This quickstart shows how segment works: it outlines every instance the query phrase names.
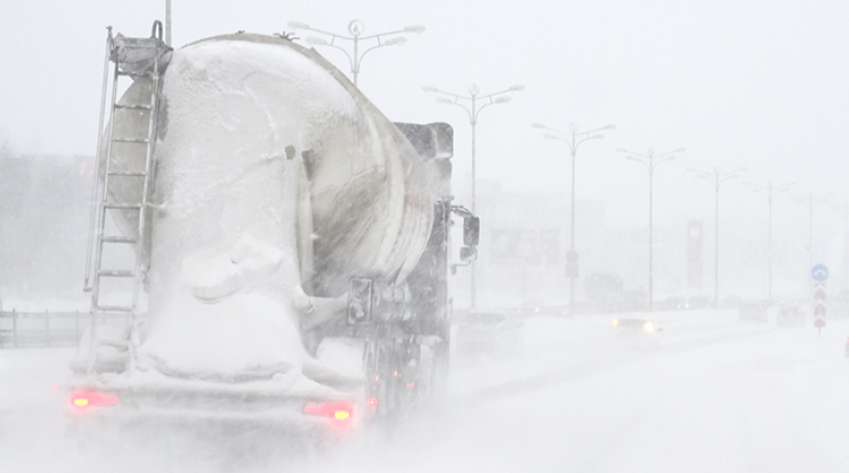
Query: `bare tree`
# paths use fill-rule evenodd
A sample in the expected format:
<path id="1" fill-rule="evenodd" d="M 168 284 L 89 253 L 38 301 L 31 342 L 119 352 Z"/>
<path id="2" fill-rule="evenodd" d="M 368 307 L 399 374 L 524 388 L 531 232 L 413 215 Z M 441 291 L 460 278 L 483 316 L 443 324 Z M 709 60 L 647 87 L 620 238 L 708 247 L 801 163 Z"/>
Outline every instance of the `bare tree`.
<path id="1" fill-rule="evenodd" d="M 0 159 L 6 159 L 11 157 L 15 155 L 14 149 L 10 140 L 6 132 L 0 127 Z"/>

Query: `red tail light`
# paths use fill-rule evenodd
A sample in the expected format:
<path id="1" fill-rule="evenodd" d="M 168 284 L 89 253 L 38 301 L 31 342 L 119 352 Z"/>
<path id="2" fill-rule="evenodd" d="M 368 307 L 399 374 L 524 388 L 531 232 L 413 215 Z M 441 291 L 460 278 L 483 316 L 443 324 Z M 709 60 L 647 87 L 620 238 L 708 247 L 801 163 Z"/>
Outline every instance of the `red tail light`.
<path id="1" fill-rule="evenodd" d="M 77 391 L 72 394 L 70 400 L 72 406 L 78 409 L 86 409 L 91 407 L 115 405 L 119 402 L 118 398 L 112 395 L 90 391 Z"/>
<path id="2" fill-rule="evenodd" d="M 304 408 L 304 414 L 326 417 L 340 421 L 345 421 L 351 418 L 353 412 L 353 408 L 351 404 L 344 402 L 329 402 L 327 403 L 309 403 Z"/>

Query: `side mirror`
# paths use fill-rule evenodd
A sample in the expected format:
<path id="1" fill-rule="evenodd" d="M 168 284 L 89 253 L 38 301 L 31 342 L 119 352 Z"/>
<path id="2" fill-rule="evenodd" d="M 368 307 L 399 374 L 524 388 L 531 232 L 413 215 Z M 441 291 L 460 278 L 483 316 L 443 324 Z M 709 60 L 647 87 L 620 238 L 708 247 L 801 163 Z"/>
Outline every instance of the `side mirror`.
<path id="1" fill-rule="evenodd" d="M 476 260 L 477 256 L 476 248 L 468 246 L 460 247 L 460 257 L 461 261 L 466 262 L 471 262 Z"/>
<path id="2" fill-rule="evenodd" d="M 471 247 L 477 246 L 479 244 L 480 230 L 480 221 L 479 217 L 474 216 L 464 217 L 464 228 L 463 237 L 464 245 Z M 461 254 L 462 256 L 462 249 Z"/>
<path id="3" fill-rule="evenodd" d="M 451 158 L 453 155 L 453 151 L 454 131 L 452 126 L 446 123 L 434 123 L 427 125 L 435 131 L 437 146 L 437 157 L 442 158 Z"/>

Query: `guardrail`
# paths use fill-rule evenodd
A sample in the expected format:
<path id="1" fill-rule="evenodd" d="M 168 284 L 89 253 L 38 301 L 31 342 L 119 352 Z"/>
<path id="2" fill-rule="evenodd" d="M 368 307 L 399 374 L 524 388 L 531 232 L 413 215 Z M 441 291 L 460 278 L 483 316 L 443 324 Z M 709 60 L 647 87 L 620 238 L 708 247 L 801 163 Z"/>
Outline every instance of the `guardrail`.
<path id="1" fill-rule="evenodd" d="M 0 348 L 20 347 L 69 346 L 76 345 L 83 332 L 88 326 L 91 320 L 89 312 L 20 312 L 13 310 L 11 311 L 0 311 Z"/>

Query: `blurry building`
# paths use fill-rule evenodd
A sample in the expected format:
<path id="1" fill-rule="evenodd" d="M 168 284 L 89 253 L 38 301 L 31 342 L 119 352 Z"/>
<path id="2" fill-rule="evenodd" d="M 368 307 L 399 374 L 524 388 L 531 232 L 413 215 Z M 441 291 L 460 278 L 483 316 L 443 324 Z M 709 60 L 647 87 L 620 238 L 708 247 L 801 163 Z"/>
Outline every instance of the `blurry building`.
<path id="1" fill-rule="evenodd" d="M 517 192 L 504 190 L 499 182 L 482 182 L 478 187 L 477 212 L 481 218 L 482 234 L 476 271 L 479 305 L 518 306 L 540 302 L 553 305 L 564 304 L 568 297 L 569 282 L 565 275 L 566 253 L 570 247 L 570 208 L 567 194 L 551 192 Z M 576 250 L 579 254 L 579 278 L 575 287 L 580 291 L 583 268 L 593 268 L 592 260 L 604 250 L 595 243 L 604 239 L 604 204 L 600 202 L 576 200 Z"/>
<path id="2" fill-rule="evenodd" d="M 8 300 L 63 298 L 81 297 L 82 291 L 92 183 L 94 176 L 94 158 L 83 156 L 26 155 L 18 157 L 6 156 L 0 157 L 0 250 L 0 293 Z"/>

